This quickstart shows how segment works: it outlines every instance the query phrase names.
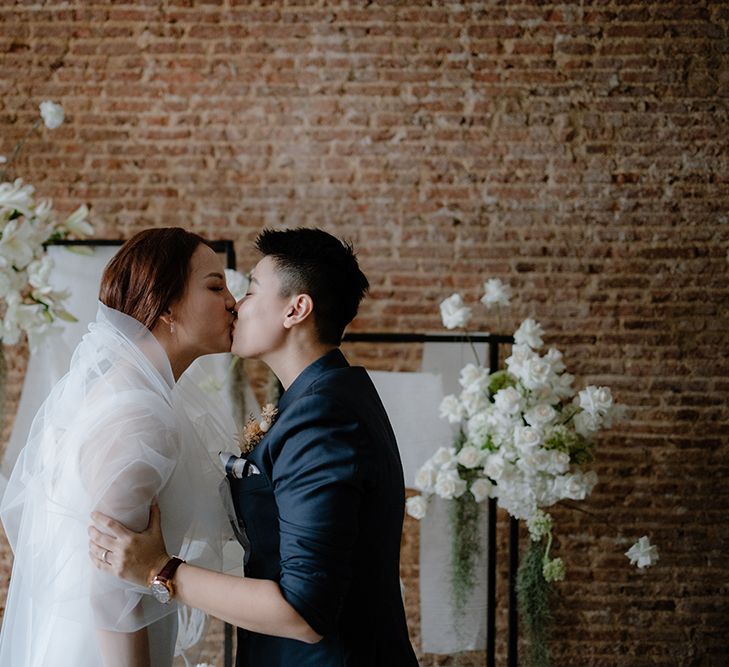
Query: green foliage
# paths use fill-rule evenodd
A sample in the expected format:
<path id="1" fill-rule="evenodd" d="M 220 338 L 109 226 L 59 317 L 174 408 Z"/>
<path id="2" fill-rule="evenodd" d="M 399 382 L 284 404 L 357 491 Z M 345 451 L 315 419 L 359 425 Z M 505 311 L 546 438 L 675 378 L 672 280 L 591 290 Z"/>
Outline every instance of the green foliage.
<path id="1" fill-rule="evenodd" d="M 530 546 L 520 564 L 517 576 L 517 594 L 519 602 L 520 615 L 523 620 L 529 646 L 529 664 L 533 667 L 549 667 L 550 659 L 547 643 L 548 635 L 548 627 L 552 619 L 550 609 L 551 587 L 544 577 L 543 572 L 543 563 L 546 552 L 546 548 L 543 542 L 530 541 Z"/>
<path id="2" fill-rule="evenodd" d="M 504 388 L 516 386 L 517 382 L 516 378 L 507 371 L 501 370 L 490 375 L 489 380 L 489 386 L 488 388 L 491 395 L 492 395 Z"/>
<path id="3" fill-rule="evenodd" d="M 567 453 L 570 457 L 570 462 L 579 465 L 587 464 L 593 460 L 593 444 L 578 433 L 571 430 L 562 425 L 555 427 L 550 435 L 544 442 L 544 448 L 558 450 Z"/>
<path id="4" fill-rule="evenodd" d="M 457 616 L 462 613 L 474 586 L 474 565 L 480 554 L 479 505 L 471 493 L 467 491 L 450 502 L 450 520 L 453 528 L 451 556 L 451 577 L 453 601 Z"/>
<path id="5" fill-rule="evenodd" d="M 472 591 L 475 580 L 474 573 L 475 564 L 480 554 L 479 505 L 472 494 L 468 490 L 459 497 L 452 499 L 449 504 L 450 520 L 452 529 L 451 568 L 451 583 L 454 607 L 457 615 L 461 614 Z M 466 480 L 468 487 L 480 476 L 478 470 L 465 468 L 459 465 L 459 475 Z M 462 449 L 466 441 L 465 434 L 461 430 L 453 443 L 457 452 Z"/>

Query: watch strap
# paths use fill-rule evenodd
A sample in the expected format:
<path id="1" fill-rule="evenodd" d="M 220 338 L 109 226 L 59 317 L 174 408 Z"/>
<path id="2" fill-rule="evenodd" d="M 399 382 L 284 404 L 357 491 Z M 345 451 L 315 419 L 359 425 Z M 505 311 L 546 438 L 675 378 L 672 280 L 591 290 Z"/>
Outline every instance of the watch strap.
<path id="1" fill-rule="evenodd" d="M 185 562 L 184 560 L 176 556 L 171 557 L 158 574 L 156 578 L 162 579 L 167 581 L 171 581 L 175 573 L 179 566 Z"/>

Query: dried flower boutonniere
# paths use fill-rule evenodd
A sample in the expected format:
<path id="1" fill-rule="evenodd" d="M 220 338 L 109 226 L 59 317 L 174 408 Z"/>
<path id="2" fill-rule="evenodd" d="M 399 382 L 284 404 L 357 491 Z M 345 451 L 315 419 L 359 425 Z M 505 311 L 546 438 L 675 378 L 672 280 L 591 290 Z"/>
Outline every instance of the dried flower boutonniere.
<path id="1" fill-rule="evenodd" d="M 273 424 L 278 414 L 278 410 L 273 404 L 269 403 L 262 408 L 260 419 L 257 421 L 252 415 L 244 426 L 238 437 L 240 447 L 242 454 L 249 454 L 261 440 Z"/>

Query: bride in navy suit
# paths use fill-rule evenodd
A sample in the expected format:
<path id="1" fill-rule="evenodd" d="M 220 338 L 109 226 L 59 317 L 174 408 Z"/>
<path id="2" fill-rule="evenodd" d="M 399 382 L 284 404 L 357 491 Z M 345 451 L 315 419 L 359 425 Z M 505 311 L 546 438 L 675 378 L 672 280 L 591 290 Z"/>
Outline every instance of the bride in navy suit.
<path id="1" fill-rule="evenodd" d="M 285 389 L 278 406 L 278 417 L 247 458 L 244 477 L 231 479 L 231 491 L 239 525 L 249 542 L 245 579 L 201 569 L 169 556 L 159 529 L 159 509 L 153 508 L 148 529 L 140 534 L 103 515 L 93 514 L 90 551 L 97 567 L 137 584 L 163 586 L 171 598 L 200 609 L 239 627 L 237 666 L 414 666 L 418 664 L 409 640 L 399 582 L 399 552 L 405 500 L 402 468 L 393 431 L 376 391 L 364 369 L 350 366 L 339 349 L 344 328 L 351 322 L 369 285 L 350 246 L 318 229 L 263 231 L 256 243 L 263 256 L 253 273 L 248 293 L 236 306 L 232 352 L 242 357 L 261 359 L 272 369 Z"/>

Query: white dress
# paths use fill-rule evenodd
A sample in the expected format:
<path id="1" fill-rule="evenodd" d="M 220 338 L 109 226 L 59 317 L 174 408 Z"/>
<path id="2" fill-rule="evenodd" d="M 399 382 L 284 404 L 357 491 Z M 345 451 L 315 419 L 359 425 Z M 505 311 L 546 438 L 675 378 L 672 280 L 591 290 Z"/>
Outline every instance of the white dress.
<path id="1" fill-rule="evenodd" d="M 152 666 L 171 666 L 177 633 L 177 604 L 163 605 L 153 599 L 146 588 L 129 584 L 97 570 L 89 559 L 87 530 L 93 509 L 108 514 L 136 531 L 147 526 L 151 500 L 157 496 L 162 516 L 162 528 L 168 552 L 209 569 L 221 569 L 222 548 L 230 536 L 229 519 L 218 489 L 223 473 L 215 452 L 230 448 L 231 425 L 191 382 L 175 385 L 168 358 L 152 334 L 136 320 L 100 304 L 98 315 L 74 353 L 69 372 L 54 388 L 34 419 L 27 443 L 16 464 L 3 497 L 0 514 L 15 557 L 0 639 L 0 667 L 97 667 L 105 663 L 99 640 L 104 631 L 131 632 L 147 626 Z"/>

